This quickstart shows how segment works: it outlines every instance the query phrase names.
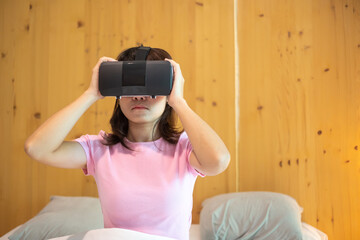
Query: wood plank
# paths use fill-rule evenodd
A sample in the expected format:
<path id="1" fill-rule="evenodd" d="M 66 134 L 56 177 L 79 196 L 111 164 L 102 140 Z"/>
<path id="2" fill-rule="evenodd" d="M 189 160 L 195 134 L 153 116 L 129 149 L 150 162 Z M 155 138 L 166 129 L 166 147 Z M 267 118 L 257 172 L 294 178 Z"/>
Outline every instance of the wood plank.
<path id="1" fill-rule="evenodd" d="M 239 180 L 240 190 L 264 190 L 285 193 L 295 198 L 304 209 L 303 220 L 328 234 L 329 239 L 358 239 L 359 231 L 356 227 L 360 221 L 359 206 L 354 204 L 359 195 L 358 184 L 360 180 L 356 149 L 358 138 L 358 116 L 359 100 L 355 93 L 359 87 L 358 47 L 359 37 L 358 24 L 360 19 L 357 13 L 358 4 L 354 1 L 284 1 L 280 0 L 268 1 L 239 1 L 238 31 L 240 54 L 240 102 L 241 116 L 240 120 L 239 167 Z"/>

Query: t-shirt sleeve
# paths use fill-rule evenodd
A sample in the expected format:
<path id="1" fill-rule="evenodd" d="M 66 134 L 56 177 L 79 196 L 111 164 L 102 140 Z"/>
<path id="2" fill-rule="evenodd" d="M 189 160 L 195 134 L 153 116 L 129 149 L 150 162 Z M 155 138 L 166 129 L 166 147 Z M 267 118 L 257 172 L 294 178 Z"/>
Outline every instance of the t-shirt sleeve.
<path id="1" fill-rule="evenodd" d="M 84 135 L 74 140 L 75 141 L 81 144 L 86 154 L 87 163 L 85 168 L 82 169 L 85 175 L 94 175 L 95 171 L 95 166 L 92 152 L 93 148 L 93 140 L 91 135 Z"/>
<path id="2" fill-rule="evenodd" d="M 190 156 L 193 150 L 193 148 L 189 139 L 186 133 L 185 132 L 181 134 L 180 141 L 183 141 L 185 143 L 186 149 L 186 160 L 188 167 L 188 169 L 192 174 L 197 175 L 203 177 L 205 177 L 205 175 L 199 172 L 194 168 L 191 166 L 190 161 Z"/>

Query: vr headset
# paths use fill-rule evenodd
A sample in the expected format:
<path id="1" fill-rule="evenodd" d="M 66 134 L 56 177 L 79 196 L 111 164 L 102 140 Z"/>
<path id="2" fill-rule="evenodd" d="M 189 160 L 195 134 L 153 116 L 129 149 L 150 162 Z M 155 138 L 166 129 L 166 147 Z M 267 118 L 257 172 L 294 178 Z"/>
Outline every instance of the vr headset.
<path id="1" fill-rule="evenodd" d="M 145 61 L 151 49 L 152 48 L 140 46 L 136 51 L 135 56 L 135 61 L 128 61 L 106 62 L 101 63 L 99 70 L 99 90 L 102 96 L 113 96 L 120 98 L 123 96 L 150 96 L 154 98 L 157 96 L 166 96 L 170 94 L 173 83 L 173 68 L 169 61 Z"/>

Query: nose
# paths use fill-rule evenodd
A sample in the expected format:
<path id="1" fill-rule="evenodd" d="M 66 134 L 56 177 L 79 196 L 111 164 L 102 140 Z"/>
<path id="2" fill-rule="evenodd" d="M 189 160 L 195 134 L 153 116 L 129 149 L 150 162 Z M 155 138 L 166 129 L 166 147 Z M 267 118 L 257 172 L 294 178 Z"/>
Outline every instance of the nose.
<path id="1" fill-rule="evenodd" d="M 140 101 L 146 100 L 146 96 L 136 96 L 132 97 L 133 100 Z"/>

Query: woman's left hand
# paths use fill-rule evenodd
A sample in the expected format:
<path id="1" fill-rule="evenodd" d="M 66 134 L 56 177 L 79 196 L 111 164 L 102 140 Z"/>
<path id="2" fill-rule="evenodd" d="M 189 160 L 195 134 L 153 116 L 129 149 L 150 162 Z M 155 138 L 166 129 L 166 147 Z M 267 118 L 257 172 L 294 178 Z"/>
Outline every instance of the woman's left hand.
<path id="1" fill-rule="evenodd" d="M 183 95 L 184 83 L 185 81 L 182 74 L 180 67 L 180 65 L 173 60 L 169 59 L 165 59 L 165 60 L 170 62 L 173 68 L 173 76 L 174 74 L 173 81 L 173 85 L 172 90 L 167 100 L 169 105 L 174 108 L 177 103 L 184 100 Z"/>

